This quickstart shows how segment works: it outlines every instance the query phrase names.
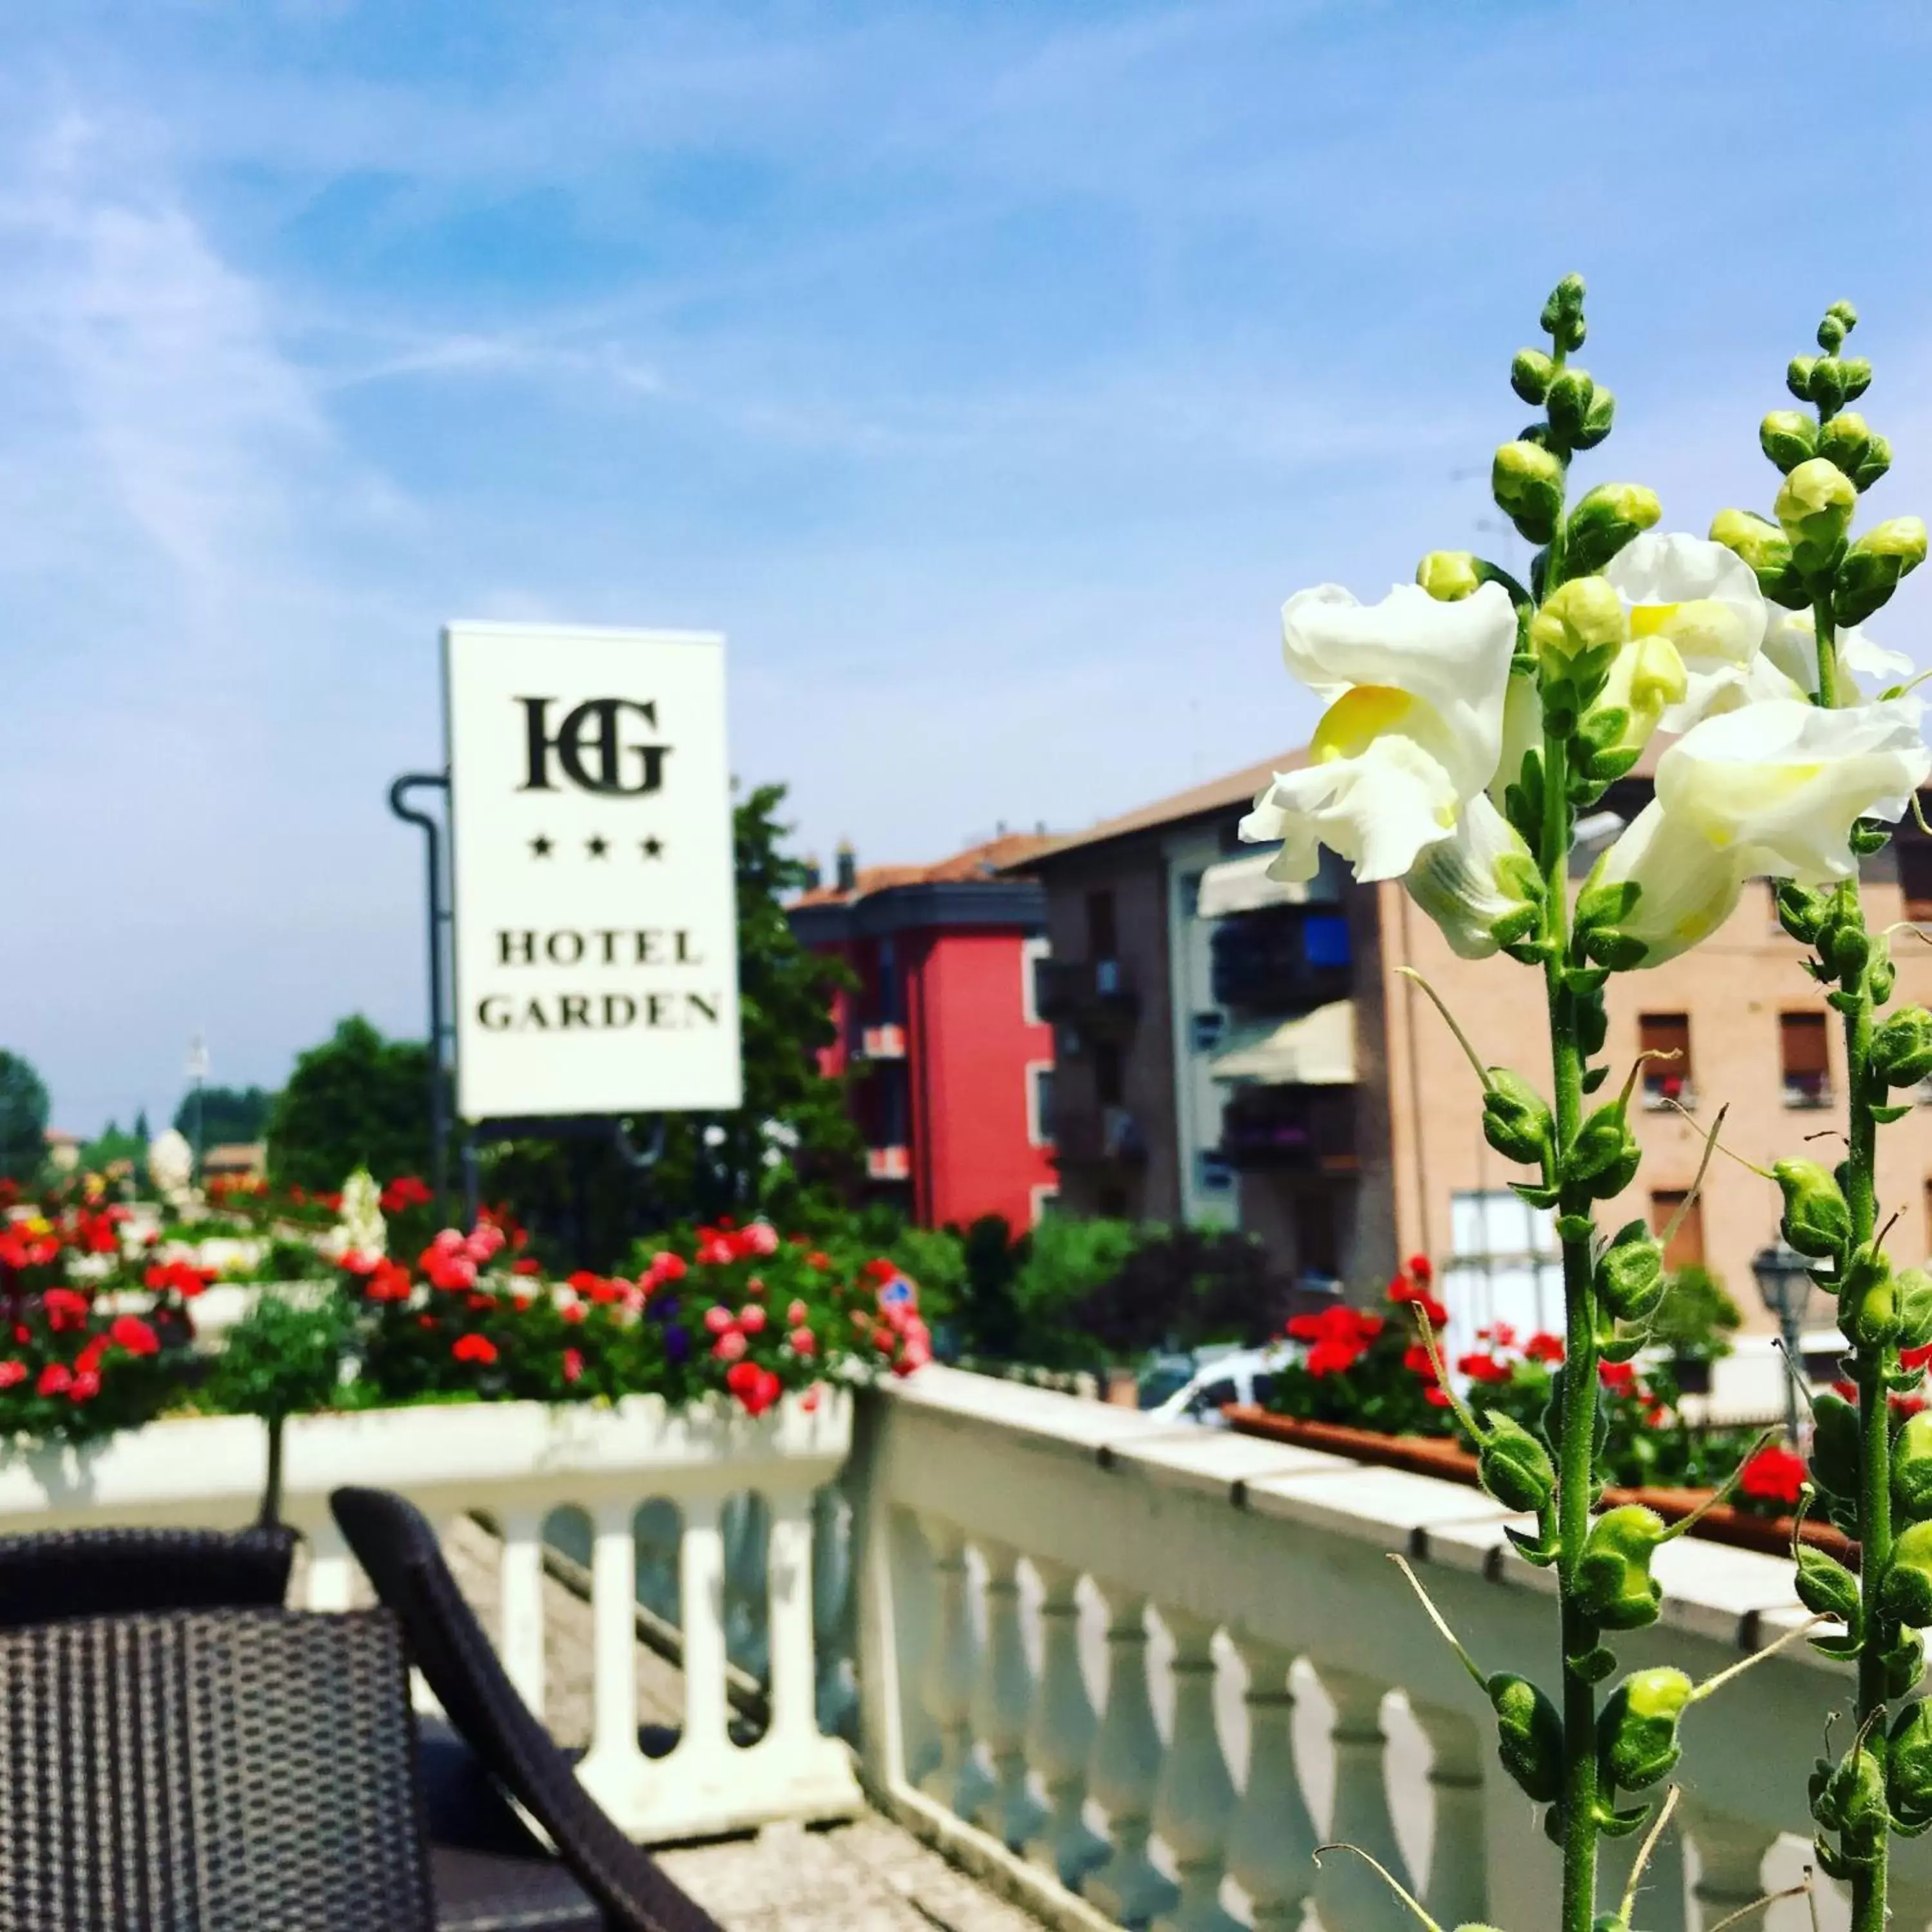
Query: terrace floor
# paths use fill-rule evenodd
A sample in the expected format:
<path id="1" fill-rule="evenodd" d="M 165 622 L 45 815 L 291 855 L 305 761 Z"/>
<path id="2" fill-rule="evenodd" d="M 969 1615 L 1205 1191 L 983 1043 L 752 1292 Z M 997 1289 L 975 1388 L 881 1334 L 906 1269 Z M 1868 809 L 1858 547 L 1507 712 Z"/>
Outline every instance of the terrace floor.
<path id="1" fill-rule="evenodd" d="M 752 1835 L 674 1848 L 659 1854 L 666 1870 L 730 1932 L 1040 1932 L 1039 1922 L 993 1895 L 904 1830 L 876 1813 L 820 1828 L 779 1825 Z M 554 1576 L 545 1579 L 548 1664 L 545 1708 L 553 1732 L 567 1748 L 588 1744 L 591 1724 L 591 1615 L 589 1604 Z M 487 1530 L 466 1518 L 452 1525 L 444 1537 L 446 1554 L 458 1579 L 493 1639 L 496 1634 L 497 1544 Z M 680 1674 L 675 1665 L 640 1642 L 638 1654 L 640 1726 L 675 1727 L 683 1702 Z"/>

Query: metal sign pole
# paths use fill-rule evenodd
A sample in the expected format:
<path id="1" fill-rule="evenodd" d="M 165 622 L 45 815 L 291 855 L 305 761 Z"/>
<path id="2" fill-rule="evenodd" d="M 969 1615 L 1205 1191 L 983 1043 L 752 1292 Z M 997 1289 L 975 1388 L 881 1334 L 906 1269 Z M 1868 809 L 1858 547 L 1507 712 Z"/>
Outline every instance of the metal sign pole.
<path id="1" fill-rule="evenodd" d="M 446 1216 L 447 1209 L 448 1097 L 444 1056 L 449 1030 L 446 1017 L 442 930 L 450 916 L 445 907 L 442 883 L 442 828 L 432 815 L 406 802 L 406 794 L 414 787 L 434 788 L 448 794 L 450 782 L 447 774 L 410 773 L 398 776 L 388 788 L 388 804 L 394 816 L 421 827 L 426 838 L 430 1028 L 429 1084 L 433 1191 L 438 1217 Z"/>

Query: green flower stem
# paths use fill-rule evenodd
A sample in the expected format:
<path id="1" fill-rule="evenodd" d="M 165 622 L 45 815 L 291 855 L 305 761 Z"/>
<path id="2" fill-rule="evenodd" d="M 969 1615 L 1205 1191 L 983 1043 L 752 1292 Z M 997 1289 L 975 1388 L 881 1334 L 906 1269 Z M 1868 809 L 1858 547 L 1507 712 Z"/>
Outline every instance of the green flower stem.
<path id="1" fill-rule="evenodd" d="M 1581 1611 L 1576 1582 L 1590 1523 L 1597 1406 L 1596 1318 L 1590 1245 L 1586 1238 L 1562 1240 L 1567 1340 L 1558 1493 L 1564 1777 L 1562 1924 L 1564 1932 L 1589 1932 L 1595 1920 L 1598 1780 L 1595 1685 L 1572 1664 L 1594 1648 L 1598 1636 Z M 1568 859 L 1572 836 L 1568 790 L 1568 748 L 1566 740 L 1546 731 L 1544 747 L 1544 826 L 1540 856 L 1546 888 L 1547 956 L 1544 968 L 1552 1054 L 1558 1169 L 1574 1142 L 1583 1116 L 1583 1056 L 1579 1042 L 1574 997 L 1565 982 L 1569 956 Z M 1561 1217 L 1591 1215 L 1588 1195 L 1566 1186 L 1558 1204 Z"/>
<path id="2" fill-rule="evenodd" d="M 1896 1344 L 1858 1348 L 1855 1357 L 1862 1450 L 1859 1521 L 1861 1599 L 1868 1640 L 1859 1658 L 1856 1721 L 1861 1736 L 1888 1704 L 1882 1651 L 1874 1635 L 1881 1624 L 1877 1598 L 1892 1550 L 1891 1436 L 1887 1372 L 1896 1365 Z M 1846 992 L 1855 997 L 1844 1018 L 1846 1068 L 1849 1154 L 1844 1174 L 1854 1250 L 1871 1240 L 1876 1229 L 1875 1106 L 1883 1104 L 1887 1094 L 1870 1066 L 1874 1002 L 1863 974 Z M 1885 1932 L 1889 1837 L 1881 1833 L 1874 1861 L 1856 1870 L 1852 1879 L 1852 1932 Z M 1820 706 L 1833 706 L 1837 699 L 1835 635 L 1828 603 L 1821 598 L 1814 607 Z M 1863 910 L 1856 879 L 1838 889 L 1836 914 L 1842 922 L 1863 926 Z"/>

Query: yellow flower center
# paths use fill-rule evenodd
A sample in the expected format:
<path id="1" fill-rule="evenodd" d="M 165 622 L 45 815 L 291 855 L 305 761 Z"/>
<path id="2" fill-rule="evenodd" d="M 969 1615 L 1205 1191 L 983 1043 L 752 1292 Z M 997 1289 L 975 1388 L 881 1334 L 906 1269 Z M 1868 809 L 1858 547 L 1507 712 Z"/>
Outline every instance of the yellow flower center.
<path id="1" fill-rule="evenodd" d="M 1412 694 L 1396 688 L 1364 685 L 1351 688 L 1331 705 L 1318 722 L 1310 742 L 1311 762 L 1318 764 L 1359 758 L 1376 738 L 1408 718 L 1418 703 Z"/>
<path id="2" fill-rule="evenodd" d="M 1749 657 L 1754 642 L 1732 608 L 1718 598 L 1700 598 L 1670 603 L 1633 604 L 1628 616 L 1632 638 L 1666 638 L 1673 640 L 1682 651 L 1728 662 L 1743 662 Z"/>
<path id="3" fill-rule="evenodd" d="M 1682 607 L 1678 603 L 1663 604 L 1639 604 L 1632 605 L 1628 615 L 1630 634 L 1636 639 L 1667 634 L 1668 626 Z"/>

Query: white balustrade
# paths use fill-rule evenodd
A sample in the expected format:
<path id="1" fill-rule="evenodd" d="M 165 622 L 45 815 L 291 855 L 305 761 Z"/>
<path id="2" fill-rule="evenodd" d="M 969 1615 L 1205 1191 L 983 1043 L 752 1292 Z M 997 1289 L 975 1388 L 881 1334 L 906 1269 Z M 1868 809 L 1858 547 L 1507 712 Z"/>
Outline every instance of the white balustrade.
<path id="1" fill-rule="evenodd" d="M 791 1820 L 850 1816 L 862 1803 L 848 1747 L 818 1731 L 812 1596 L 814 1495 L 838 1476 L 850 1449 L 850 1401 L 838 1395 L 808 1413 L 788 1401 L 758 1420 L 726 1408 L 674 1414 L 646 1398 L 602 1409 L 521 1403 L 372 1412 L 293 1420 L 285 1436 L 285 1514 L 308 1540 L 304 1603 L 316 1610 L 341 1610 L 370 1596 L 327 1507 L 333 1487 L 358 1484 L 395 1490 L 414 1502 L 440 1533 L 464 1515 L 485 1518 L 501 1537 L 495 1583 L 496 1637 L 507 1676 L 534 1712 L 543 1714 L 548 1659 L 545 1527 L 590 1568 L 592 1741 L 580 1774 L 620 1824 L 640 1839 L 678 1838 Z M 110 1523 L 238 1527 L 254 1519 L 266 1468 L 263 1430 L 252 1418 L 220 1418 L 160 1423 L 80 1454 L 37 1453 L 0 1463 L 0 1532 Z M 723 1508 L 748 1492 L 765 1499 L 744 1534 L 764 1546 L 740 1550 L 740 1574 L 766 1599 L 748 1620 L 769 1654 L 770 1726 L 756 1744 L 739 1748 L 728 1730 Z M 640 1576 L 653 1571 L 677 1588 L 670 1607 L 685 1663 L 683 1724 L 669 1756 L 647 1760 L 638 1745 Z M 572 1518 L 589 1521 L 587 1544 L 568 1532 Z"/>
<path id="2" fill-rule="evenodd" d="M 1150 1855 L 1153 1807 L 1160 1780 L 1162 1748 L 1149 1695 L 1145 1597 L 1124 1590 L 1112 1594 L 1106 1640 L 1108 1664 L 1106 1700 L 1088 1780 L 1090 1792 L 1106 1811 L 1110 1852 L 1088 1880 L 1087 1890 L 1103 1910 L 1125 1927 L 1142 1927 L 1174 1905 L 1178 1890 L 1155 1866 Z"/>
<path id="3" fill-rule="evenodd" d="M 1099 1724 L 1080 1660 L 1079 1573 L 1042 1556 L 1032 1559 L 1041 1581 L 1042 1668 L 1026 1743 L 1027 1756 L 1046 1797 L 1030 1850 L 1034 1859 L 1070 1888 L 1078 1889 L 1086 1874 L 1108 1856 L 1107 1843 L 1088 1826 L 1084 1816 L 1089 1763 Z"/>
<path id="4" fill-rule="evenodd" d="M 1334 1758 L 1334 1793 L 1328 1838 L 1366 1853 L 1412 1890 L 1390 1812 L 1384 1766 L 1388 1742 L 1381 1708 L 1390 1685 L 1378 1678 L 1324 1665 L 1318 1666 L 1322 1682 L 1335 1708 L 1331 1738 Z M 1361 1932 L 1414 1932 L 1414 1922 L 1400 1900 L 1365 1861 L 1347 1852 L 1325 1856 L 1312 1888 L 1316 1905 L 1324 1926 Z"/>
<path id="5" fill-rule="evenodd" d="M 1175 1646 L 1171 1665 L 1174 1701 L 1172 1732 L 1155 1798 L 1153 1822 L 1174 1859 L 1178 1895 L 1172 1909 L 1156 1921 L 1163 1932 L 1237 1932 L 1237 1925 L 1220 1904 L 1223 1844 L 1234 1812 L 1235 1794 L 1219 1738 L 1214 1698 L 1216 1672 L 1213 1624 L 1183 1612 L 1166 1610 L 1162 1616 Z"/>
<path id="6" fill-rule="evenodd" d="M 1246 1774 L 1239 1809 L 1226 1846 L 1228 1873 L 1248 1895 L 1255 1932 L 1291 1932 L 1300 1924 L 1314 1876 L 1312 1854 L 1318 1840 L 1307 1809 L 1294 1760 L 1293 1728 L 1294 1698 L 1287 1678 L 1293 1660 L 1289 1654 L 1262 1640 L 1236 1632 L 1234 1640 L 1248 1676 L 1244 1695 L 1250 1738 Z"/>
<path id="7" fill-rule="evenodd" d="M 985 1591 L 986 1636 L 974 1714 L 979 1734 L 986 1749 L 992 1784 L 980 1808 L 980 1822 L 1009 1848 L 1018 1852 L 1036 1833 L 1041 1809 L 1028 1789 L 1025 1741 L 1034 1692 L 1022 1625 L 1018 1553 L 1004 1544 L 988 1542 L 980 1546 L 986 1570 Z"/>

